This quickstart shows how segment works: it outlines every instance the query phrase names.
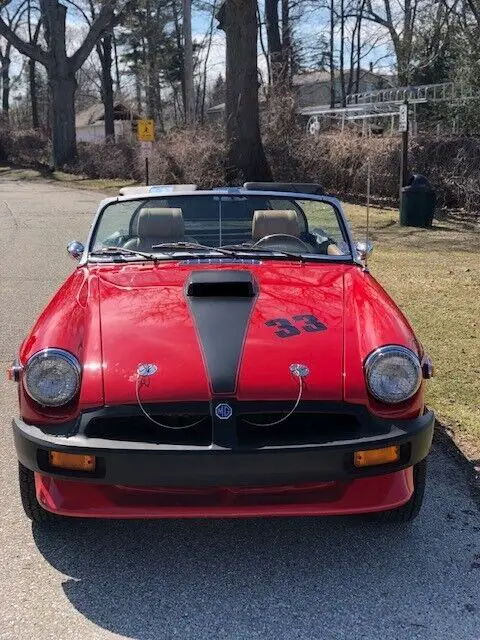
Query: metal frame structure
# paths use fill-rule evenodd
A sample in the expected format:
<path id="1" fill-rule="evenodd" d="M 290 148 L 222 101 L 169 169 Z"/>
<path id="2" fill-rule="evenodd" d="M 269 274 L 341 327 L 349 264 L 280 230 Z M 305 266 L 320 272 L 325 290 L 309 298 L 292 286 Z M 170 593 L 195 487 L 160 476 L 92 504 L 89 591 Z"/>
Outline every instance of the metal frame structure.
<path id="1" fill-rule="evenodd" d="M 367 134 L 367 124 L 369 120 L 375 119 L 390 118 L 390 126 L 392 134 L 395 129 L 396 120 L 399 116 L 400 106 L 406 102 L 412 106 L 411 114 L 412 130 L 414 136 L 416 132 L 416 105 L 424 103 L 435 103 L 448 102 L 452 104 L 459 104 L 469 100 L 480 100 L 480 93 L 471 87 L 467 87 L 462 83 L 445 83 L 402 87 L 381 89 L 363 93 L 349 94 L 346 99 L 346 107 L 331 107 L 327 105 L 318 105 L 298 109 L 298 114 L 309 118 L 306 127 L 307 133 L 314 135 L 320 132 L 322 120 L 335 121 L 339 122 L 343 132 L 346 122 L 361 120 L 364 124 L 363 131 Z"/>

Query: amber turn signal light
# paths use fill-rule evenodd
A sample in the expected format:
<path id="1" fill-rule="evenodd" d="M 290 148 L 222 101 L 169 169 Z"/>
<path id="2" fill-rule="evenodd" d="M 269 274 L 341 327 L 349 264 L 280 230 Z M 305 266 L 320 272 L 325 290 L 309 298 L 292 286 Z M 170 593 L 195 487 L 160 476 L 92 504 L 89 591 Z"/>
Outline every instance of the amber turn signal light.
<path id="1" fill-rule="evenodd" d="M 96 465 L 96 460 L 95 456 L 87 455 L 73 454 L 54 451 L 49 451 L 49 462 L 51 467 L 59 468 L 78 471 L 85 471 L 90 472 L 95 471 Z"/>
<path id="2" fill-rule="evenodd" d="M 396 462 L 400 459 L 400 447 L 398 445 L 377 449 L 358 451 L 354 453 L 354 463 L 355 467 L 363 467 L 386 464 Z"/>

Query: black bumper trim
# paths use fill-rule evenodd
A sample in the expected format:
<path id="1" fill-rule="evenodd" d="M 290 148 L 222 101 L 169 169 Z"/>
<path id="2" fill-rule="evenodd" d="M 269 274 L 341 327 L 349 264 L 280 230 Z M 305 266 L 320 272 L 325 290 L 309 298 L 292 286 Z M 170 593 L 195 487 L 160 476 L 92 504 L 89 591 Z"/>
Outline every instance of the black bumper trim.
<path id="1" fill-rule="evenodd" d="M 307 482 L 341 480 L 388 473 L 409 467 L 425 458 L 431 446 L 434 424 L 434 413 L 430 411 L 412 420 L 382 421 L 383 429 L 379 434 L 377 419 L 369 432 L 363 429 L 361 437 L 348 440 L 339 440 L 313 445 L 229 449 L 214 444 L 210 446 L 167 445 L 88 438 L 79 434 L 72 436 L 60 435 L 58 427 L 55 435 L 17 419 L 13 420 L 14 439 L 18 458 L 23 465 L 32 470 L 46 475 L 100 483 L 139 486 L 264 486 Z M 84 473 L 60 472 L 47 468 L 45 461 L 50 450 L 94 455 L 98 457 L 101 475 L 90 476 Z M 385 447 L 390 445 L 401 445 L 401 460 L 397 463 L 356 470 L 352 462 L 353 452 L 360 449 Z"/>

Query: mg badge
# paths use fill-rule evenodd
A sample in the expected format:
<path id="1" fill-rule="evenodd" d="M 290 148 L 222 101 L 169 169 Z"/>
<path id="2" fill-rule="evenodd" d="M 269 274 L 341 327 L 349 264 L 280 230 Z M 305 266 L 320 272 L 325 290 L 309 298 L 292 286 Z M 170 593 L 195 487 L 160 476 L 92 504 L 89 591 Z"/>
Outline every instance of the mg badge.
<path id="1" fill-rule="evenodd" d="M 148 377 L 154 375 L 157 371 L 158 369 L 156 365 L 152 363 L 141 363 L 137 368 L 137 374 L 141 377 Z"/>
<path id="2" fill-rule="evenodd" d="M 230 405 L 225 403 L 221 403 L 216 406 L 215 410 L 215 414 L 218 419 L 222 420 L 226 420 L 230 419 L 233 413 L 233 409 Z"/>

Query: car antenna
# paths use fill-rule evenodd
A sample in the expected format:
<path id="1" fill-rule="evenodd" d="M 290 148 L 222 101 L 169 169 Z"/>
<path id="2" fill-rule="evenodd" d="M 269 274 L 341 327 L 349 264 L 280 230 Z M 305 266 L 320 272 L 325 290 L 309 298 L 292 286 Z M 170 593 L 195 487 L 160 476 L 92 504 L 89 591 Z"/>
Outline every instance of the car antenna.
<path id="1" fill-rule="evenodd" d="M 367 160 L 367 174 L 366 197 L 366 239 L 365 243 L 364 270 L 368 272 L 368 262 L 369 230 L 370 206 L 371 175 L 370 158 L 368 155 Z"/>

